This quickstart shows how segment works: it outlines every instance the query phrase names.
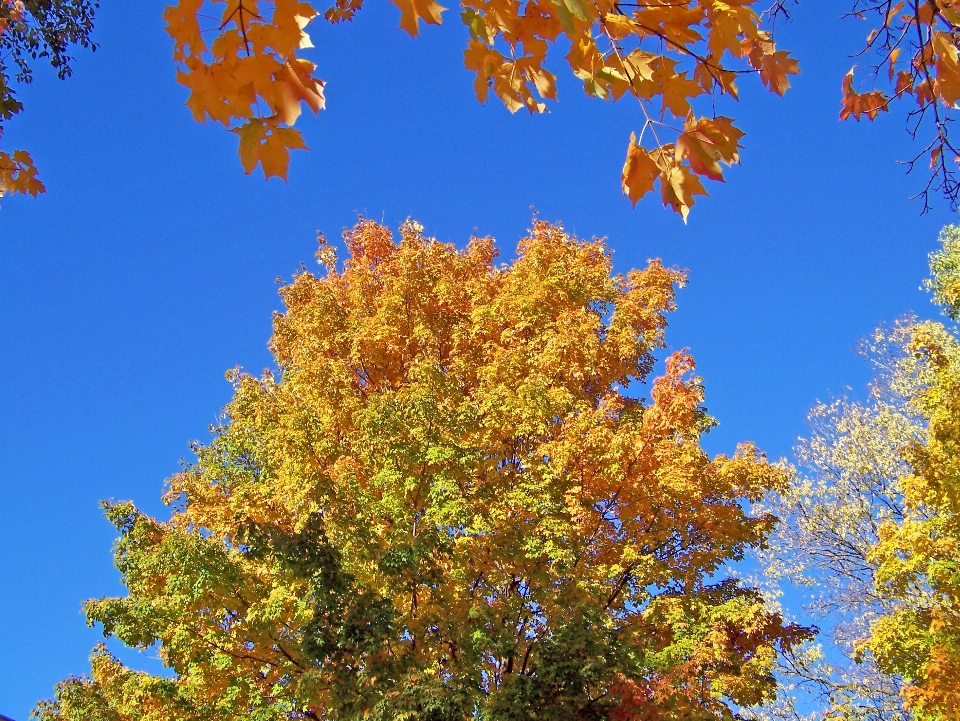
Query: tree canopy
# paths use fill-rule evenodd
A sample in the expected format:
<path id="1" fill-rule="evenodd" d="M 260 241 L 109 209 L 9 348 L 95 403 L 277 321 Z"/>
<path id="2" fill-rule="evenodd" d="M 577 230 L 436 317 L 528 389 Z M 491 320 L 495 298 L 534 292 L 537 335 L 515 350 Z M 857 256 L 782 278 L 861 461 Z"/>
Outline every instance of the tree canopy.
<path id="1" fill-rule="evenodd" d="M 698 441 L 712 425 L 690 355 L 671 353 L 659 378 L 652 375 L 681 273 L 653 261 L 643 270 L 612 276 L 609 253 L 601 241 L 581 241 L 539 220 L 511 265 L 497 265 L 492 239 L 475 237 L 463 251 L 423 236 L 419 225 L 407 221 L 397 240 L 379 224 L 363 221 L 345 235 L 349 256 L 341 269 L 322 238 L 318 255 L 326 274 L 302 273 L 281 292 L 287 310 L 276 316 L 272 345 L 279 371 L 258 378 L 234 370 L 235 395 L 211 444 L 195 446 L 197 462 L 169 481 L 170 520 L 152 519 L 127 502 L 107 504 L 107 515 L 120 531 L 115 558 L 129 594 L 87 602 L 87 619 L 131 647 L 155 646 L 171 677 L 132 671 L 101 647 L 93 655 L 91 676 L 67 679 L 37 712 L 42 721 L 266 719 L 692 719 L 733 721 L 739 711 L 776 696 L 776 658 L 811 635 L 770 610 L 758 591 L 731 578 L 729 565 L 763 542 L 775 518 L 750 512 L 750 504 L 785 482 L 784 472 L 746 443 L 731 457 L 708 457 Z"/>
<path id="2" fill-rule="evenodd" d="M 810 612 L 827 624 L 842 660 L 807 651 L 790 657 L 787 672 L 822 692 L 824 716 L 883 720 L 955 718 L 960 700 L 960 634 L 958 547 L 960 543 L 957 498 L 960 463 L 960 344 L 955 331 L 940 323 L 908 317 L 889 330 L 879 329 L 864 350 L 878 371 L 865 403 L 844 399 L 816 406 L 810 415 L 812 434 L 797 450 L 802 469 L 785 492 L 773 501 L 772 510 L 784 520 L 771 539 L 768 570 L 809 590 Z M 947 227 L 941 235 L 941 249 L 931 255 L 929 287 L 947 315 L 956 316 L 956 270 L 960 256 L 960 227 Z"/>

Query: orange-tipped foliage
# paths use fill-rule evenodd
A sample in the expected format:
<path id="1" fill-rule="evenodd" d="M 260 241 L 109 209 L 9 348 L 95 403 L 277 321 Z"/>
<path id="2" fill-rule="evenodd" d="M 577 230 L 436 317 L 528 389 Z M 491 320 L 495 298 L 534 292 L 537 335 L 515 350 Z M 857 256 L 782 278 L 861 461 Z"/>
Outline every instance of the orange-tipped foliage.
<path id="1" fill-rule="evenodd" d="M 726 577 L 727 565 L 764 539 L 774 519 L 749 513 L 750 504 L 784 480 L 749 443 L 730 457 L 706 455 L 699 439 L 712 425 L 690 354 L 673 352 L 656 378 L 654 370 L 681 273 L 652 260 L 644 270 L 614 276 L 604 242 L 573 239 L 559 227 L 538 221 L 512 264 L 498 265 L 492 240 L 475 237 L 462 251 L 423 236 L 419 225 L 408 221 L 396 239 L 385 227 L 365 220 L 345 235 L 349 257 L 339 270 L 330 247 L 320 245 L 325 274 L 303 273 L 281 291 L 286 310 L 276 317 L 272 345 L 279 371 L 258 377 L 234 372 L 235 396 L 213 443 L 197 449 L 198 463 L 170 481 L 171 521 L 154 520 L 125 503 L 107 510 L 122 533 L 116 555 L 129 595 L 87 603 L 88 619 L 132 646 L 157 645 L 173 679 L 134 674 L 99 650 L 91 679 L 67 681 L 39 715 L 43 719 L 278 719 L 526 719 L 558 717 L 613 719 L 664 718 L 729 719 L 733 709 L 767 700 L 777 691 L 772 672 L 778 653 L 809 635 L 769 609 L 756 591 Z"/>

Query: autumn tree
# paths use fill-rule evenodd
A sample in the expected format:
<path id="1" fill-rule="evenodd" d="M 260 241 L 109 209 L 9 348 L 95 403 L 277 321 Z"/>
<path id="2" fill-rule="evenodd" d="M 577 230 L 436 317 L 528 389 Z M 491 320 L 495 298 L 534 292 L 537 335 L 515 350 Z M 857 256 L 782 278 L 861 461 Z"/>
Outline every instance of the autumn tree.
<path id="1" fill-rule="evenodd" d="M 31 83 L 33 70 L 31 64 L 40 59 L 48 60 L 62 80 L 71 74 L 71 46 L 95 47 L 90 38 L 95 11 L 98 6 L 97 0 L 0 0 L 0 139 L 3 132 L 3 123 L 23 110 L 22 103 L 17 99 L 13 83 Z M 11 153 L 0 150 L 0 197 L 8 193 L 20 193 L 36 195 L 44 190 L 29 152 L 17 149 Z"/>
<path id="2" fill-rule="evenodd" d="M 830 631 L 836 653 L 821 655 L 809 650 L 788 656 L 787 673 L 823 696 L 825 716 L 896 721 L 907 718 L 955 718 L 958 709 L 960 648 L 960 577 L 956 569 L 960 531 L 957 506 L 960 423 L 960 343 L 954 331 L 939 323 L 908 318 L 887 330 L 880 329 L 863 349 L 878 371 L 865 403 L 845 398 L 816 406 L 810 414 L 811 434 L 797 449 L 800 470 L 786 491 L 774 500 L 771 510 L 785 520 L 772 536 L 768 557 L 768 572 L 807 590 L 808 610 Z M 926 284 L 947 314 L 957 318 L 957 270 L 960 266 L 960 228 L 949 227 L 941 234 L 941 250 L 931 256 L 932 277 Z"/>
<path id="3" fill-rule="evenodd" d="M 712 425 L 691 357 L 682 351 L 667 356 L 661 376 L 651 376 L 682 273 L 652 260 L 644 270 L 615 276 L 603 241 L 581 241 L 539 220 L 511 265 L 498 265 L 492 239 L 475 237 L 463 251 L 424 236 L 416 223 L 406 222 L 397 241 L 380 225 L 364 220 L 344 236 L 350 256 L 340 269 L 322 238 L 318 257 L 326 273 L 303 272 L 281 291 L 286 310 L 276 316 L 272 346 L 278 369 L 258 378 L 234 370 L 235 395 L 211 443 L 195 446 L 197 462 L 169 480 L 170 520 L 153 519 L 127 502 L 106 504 L 106 514 L 120 532 L 115 555 L 128 595 L 87 602 L 87 620 L 133 648 L 156 647 L 171 676 L 132 671 L 101 647 L 93 653 L 91 676 L 68 679 L 36 713 L 42 721 L 269 719 L 734 719 L 738 710 L 772 698 L 778 690 L 772 671 L 777 657 L 810 635 L 769 610 L 758 591 L 729 577 L 729 565 L 764 540 L 775 520 L 748 507 L 786 479 L 751 444 L 743 444 L 732 457 L 706 455 L 698 441 Z"/>

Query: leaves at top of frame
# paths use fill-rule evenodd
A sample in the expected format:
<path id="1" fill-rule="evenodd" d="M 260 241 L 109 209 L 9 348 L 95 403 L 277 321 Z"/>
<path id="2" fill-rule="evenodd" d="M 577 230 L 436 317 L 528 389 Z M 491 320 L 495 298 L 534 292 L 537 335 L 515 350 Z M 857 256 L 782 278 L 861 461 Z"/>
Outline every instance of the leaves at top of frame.
<path id="1" fill-rule="evenodd" d="M 685 219 L 697 195 L 706 194 L 701 179 L 721 180 L 720 163 L 737 163 L 740 133 L 725 116 L 698 119 L 695 127 L 687 127 L 698 103 L 714 103 L 720 95 L 738 98 L 737 78 L 754 74 L 769 91 L 782 95 L 800 68 L 788 52 L 778 49 L 758 10 L 761 1 L 645 0 L 632 4 L 598 0 L 461 0 L 460 17 L 471 33 L 464 54 L 464 66 L 474 74 L 474 90 L 480 103 L 494 95 L 512 112 L 544 113 L 557 95 L 555 71 L 546 67 L 558 44 L 569 46 L 565 61 L 588 95 L 613 102 L 628 97 L 637 102 L 643 125 L 639 135 L 653 143 L 653 150 L 642 152 L 634 141 L 620 185 L 634 204 L 651 189 L 650 177 L 661 184 L 661 199 Z M 299 0 L 178 0 L 166 13 L 167 29 L 175 41 L 174 57 L 180 66 L 178 80 L 192 91 L 187 103 L 199 121 L 213 120 L 237 131 L 241 138 L 260 138 L 259 144 L 245 140 L 242 151 L 244 167 L 263 163 L 258 148 L 274 136 L 273 129 L 290 128 L 297 120 L 302 102 L 316 112 L 323 107 L 323 84 L 314 65 L 296 55 L 309 44 L 308 26 L 320 13 L 333 24 L 353 18 L 363 0 L 335 0 L 327 9 Z M 400 27 L 413 37 L 420 33 L 421 22 L 440 25 L 444 8 L 434 0 L 391 0 L 400 12 Z"/>
<path id="2" fill-rule="evenodd" d="M 165 10 L 164 17 L 168 32 L 174 40 L 174 57 L 179 66 L 177 80 L 191 91 L 186 103 L 198 122 L 215 121 L 239 135 L 241 160 L 247 174 L 260 165 L 266 177 L 286 178 L 290 149 L 306 149 L 299 132 L 291 128 L 300 116 L 304 104 L 316 114 L 325 106 L 323 83 L 316 75 L 316 65 L 297 56 L 297 52 L 313 46 L 305 27 L 319 14 L 310 4 L 299 0 L 276 0 L 270 3 L 253 0 L 181 0 Z M 204 28 L 210 17 L 219 17 L 219 24 Z M 212 42 L 204 38 L 205 30 L 214 30 Z"/>
<path id="3" fill-rule="evenodd" d="M 929 211 L 931 194 L 941 192 L 955 208 L 960 196 L 960 185 L 956 173 L 960 155 L 950 136 L 951 122 L 960 100 L 960 8 L 955 1 L 906 3 L 902 2 L 868 3 L 854 0 L 851 14 L 872 22 L 861 57 L 862 72 L 854 68 L 843 78 L 840 119 L 873 120 L 897 101 L 909 100 L 907 107 L 908 130 L 913 137 L 923 139 L 922 149 L 905 164 L 912 171 L 919 161 L 930 159 L 928 180 L 918 196 L 924 200 L 923 212 Z"/>

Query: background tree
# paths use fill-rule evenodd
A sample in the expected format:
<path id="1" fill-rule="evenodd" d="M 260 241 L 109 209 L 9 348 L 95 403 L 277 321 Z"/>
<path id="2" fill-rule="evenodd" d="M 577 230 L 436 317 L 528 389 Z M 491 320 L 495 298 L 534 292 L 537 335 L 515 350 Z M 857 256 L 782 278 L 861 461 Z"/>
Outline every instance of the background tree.
<path id="1" fill-rule="evenodd" d="M 87 602 L 87 618 L 132 647 L 156 646 L 172 678 L 128 670 L 102 647 L 94 653 L 91 677 L 66 680 L 37 712 L 42 721 L 168 719 L 725 719 L 776 694 L 775 659 L 811 634 L 771 613 L 758 592 L 726 577 L 727 565 L 764 540 L 775 519 L 746 512 L 750 503 L 783 483 L 785 475 L 747 443 L 732 457 L 707 457 L 698 440 L 712 426 L 690 356 L 670 354 L 663 375 L 646 386 L 650 402 L 627 394 L 629 385 L 649 381 L 681 274 L 654 261 L 644 270 L 615 277 L 603 242 L 583 242 L 539 220 L 511 266 L 496 265 L 492 240 L 473 238 L 464 251 L 424 237 L 417 223 L 404 224 L 397 243 L 386 228 L 365 220 L 345 236 L 350 256 L 341 270 L 322 238 L 318 258 L 328 271 L 320 277 L 304 272 L 281 291 L 287 311 L 276 316 L 272 346 L 280 371 L 257 378 L 234 371 L 235 396 L 212 443 L 196 447 L 198 462 L 171 479 L 166 498 L 174 510 L 169 522 L 148 517 L 129 503 L 109 504 L 106 513 L 121 532 L 115 556 L 129 595 Z"/>
<path id="2" fill-rule="evenodd" d="M 805 592 L 808 612 L 829 627 L 834 645 L 825 656 L 813 649 L 787 657 L 786 673 L 824 697 L 827 717 L 886 719 L 952 717 L 960 683 L 950 664 L 956 664 L 960 647 L 950 630 L 958 621 L 957 576 L 951 575 L 960 536 L 952 500 L 957 490 L 956 422 L 960 415 L 960 342 L 943 324 L 907 318 L 888 331 L 879 330 L 863 350 L 878 371 L 865 403 L 844 399 L 816 406 L 810 413 L 811 434 L 796 450 L 801 469 L 786 492 L 773 501 L 771 510 L 785 520 L 772 535 L 766 566 L 773 579 L 787 579 Z M 960 254 L 960 228 L 948 227 L 941 235 L 942 250 L 931 256 L 932 278 L 927 284 L 952 318 L 956 316 L 955 278 Z"/>
<path id="3" fill-rule="evenodd" d="M 4 123 L 24 108 L 17 98 L 11 83 L 11 63 L 14 82 L 29 83 L 32 79 L 31 62 L 46 58 L 62 79 L 71 75 L 71 45 L 96 48 L 90 39 L 98 0 L 0 0 L 0 139 Z M 29 152 L 18 150 L 8 153 L 0 150 L 0 197 L 7 193 L 28 193 L 35 196 L 44 190 Z"/>

